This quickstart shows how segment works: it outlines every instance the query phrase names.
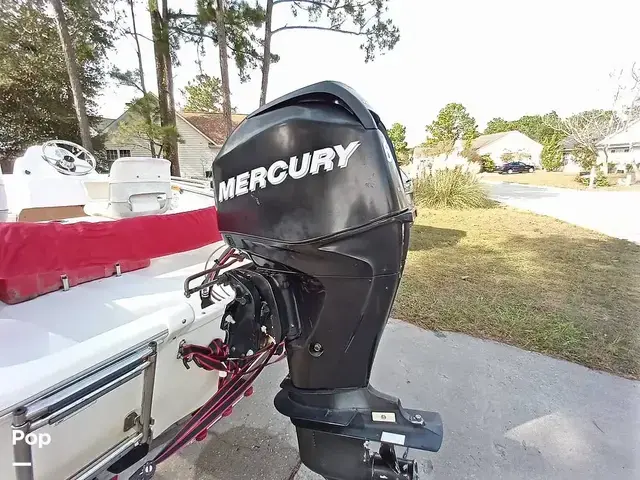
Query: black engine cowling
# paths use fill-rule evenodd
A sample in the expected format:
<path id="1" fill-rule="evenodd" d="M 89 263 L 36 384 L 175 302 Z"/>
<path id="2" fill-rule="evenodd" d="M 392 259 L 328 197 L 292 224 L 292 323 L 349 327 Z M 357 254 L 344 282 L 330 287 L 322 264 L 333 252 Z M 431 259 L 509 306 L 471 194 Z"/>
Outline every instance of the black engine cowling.
<path id="1" fill-rule="evenodd" d="M 398 400 L 375 391 L 368 383 L 381 334 L 388 319 L 404 267 L 413 216 L 403 186 L 393 148 L 380 119 L 357 94 L 343 84 L 323 82 L 299 90 L 271 102 L 248 116 L 233 132 L 212 164 L 219 226 L 226 243 L 250 256 L 254 263 L 254 274 L 264 278 L 270 287 L 286 341 L 290 374 L 275 402 L 277 410 L 291 418 L 298 431 L 301 458 L 306 465 L 329 479 L 372 478 L 373 458 L 364 462 L 365 439 L 436 451 L 442 439 L 442 426 L 438 414 L 405 410 Z M 346 466 L 318 459 L 337 454 L 352 456 L 354 465 Z"/>

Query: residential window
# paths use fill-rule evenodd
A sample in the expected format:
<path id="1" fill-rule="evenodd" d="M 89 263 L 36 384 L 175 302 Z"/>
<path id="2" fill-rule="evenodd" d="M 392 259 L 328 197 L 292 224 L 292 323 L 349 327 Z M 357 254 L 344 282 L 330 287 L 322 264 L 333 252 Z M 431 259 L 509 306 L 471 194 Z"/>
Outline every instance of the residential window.
<path id="1" fill-rule="evenodd" d="M 205 178 L 212 178 L 212 172 L 211 170 L 207 170 L 206 172 L 205 170 Z"/>
<path id="2" fill-rule="evenodd" d="M 120 158 L 127 157 L 131 157 L 131 150 L 119 150 L 119 156 Z"/>
<path id="3" fill-rule="evenodd" d="M 617 148 L 611 148 L 610 151 L 612 153 L 628 153 L 629 151 L 629 147 L 619 147 Z"/>
<path id="4" fill-rule="evenodd" d="M 108 161 L 113 161 L 117 159 L 118 157 L 118 151 L 116 150 L 106 150 L 106 156 Z"/>

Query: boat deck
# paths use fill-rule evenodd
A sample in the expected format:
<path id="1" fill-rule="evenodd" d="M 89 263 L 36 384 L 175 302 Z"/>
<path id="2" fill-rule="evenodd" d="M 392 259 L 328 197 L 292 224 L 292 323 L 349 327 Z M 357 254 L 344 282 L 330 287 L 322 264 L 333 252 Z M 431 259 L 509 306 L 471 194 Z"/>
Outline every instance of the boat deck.
<path id="1" fill-rule="evenodd" d="M 22 303 L 11 305 L 0 303 L 0 414 L 20 402 L 107 358 L 164 330 L 173 322 L 192 323 L 200 313 L 199 296 L 185 298 L 183 291 L 184 280 L 187 276 L 202 270 L 209 256 L 217 250 L 216 257 L 224 250 L 224 242 L 218 242 L 198 249 L 154 259 L 149 267 L 112 277 L 96 280 L 73 287 L 67 291 L 56 291 Z"/>

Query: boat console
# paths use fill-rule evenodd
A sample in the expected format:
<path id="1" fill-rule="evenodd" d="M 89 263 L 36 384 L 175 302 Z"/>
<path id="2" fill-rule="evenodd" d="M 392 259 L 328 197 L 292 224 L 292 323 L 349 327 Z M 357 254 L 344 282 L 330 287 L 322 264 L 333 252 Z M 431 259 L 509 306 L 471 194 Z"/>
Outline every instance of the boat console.
<path id="1" fill-rule="evenodd" d="M 29 147 L 22 156 L 15 160 L 12 174 L 4 174 L 5 190 L 9 220 L 30 222 L 54 220 L 84 216 L 84 206 L 89 200 L 84 184 L 85 180 L 107 178 L 95 171 L 96 159 L 81 147 L 67 141 L 50 141 L 40 145 Z"/>
<path id="2" fill-rule="evenodd" d="M 64 141 L 51 141 L 39 146 L 32 146 L 14 162 L 14 174 L 0 176 L 0 221 L 10 220 L 27 222 L 57 220 L 89 216 L 115 219 L 162 214 L 176 207 L 171 183 L 181 183 L 184 179 L 172 179 L 170 175 L 170 162 L 166 159 L 147 157 L 131 157 L 118 159 L 111 163 L 109 174 L 98 174 L 95 169 L 96 159 L 80 146 Z M 213 199 L 202 202 L 202 206 L 213 206 Z M 201 190 L 205 182 L 196 182 Z"/>

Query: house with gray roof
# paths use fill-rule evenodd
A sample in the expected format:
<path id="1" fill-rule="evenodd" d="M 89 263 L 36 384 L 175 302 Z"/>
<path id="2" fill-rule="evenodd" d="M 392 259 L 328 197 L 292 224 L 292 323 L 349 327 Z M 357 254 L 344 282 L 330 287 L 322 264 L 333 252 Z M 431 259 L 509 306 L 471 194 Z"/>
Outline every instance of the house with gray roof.
<path id="1" fill-rule="evenodd" d="M 603 164 L 604 162 L 613 163 L 615 171 L 626 171 L 627 166 L 632 164 L 636 166 L 640 164 L 640 118 L 629 123 L 622 129 L 602 139 L 598 144 L 599 151 L 598 156 L 598 163 Z"/>
<path id="2" fill-rule="evenodd" d="M 226 139 L 224 121 L 222 113 L 189 112 L 176 112 L 176 126 L 179 137 L 178 154 L 181 176 L 186 177 L 203 179 L 211 176 L 211 167 L 213 160 L 222 146 Z M 140 138 L 129 135 L 123 135 L 119 128 L 120 124 L 131 114 L 128 109 L 119 118 L 109 121 L 105 118 L 102 123 L 102 129 L 99 133 L 104 136 L 104 146 L 107 162 L 112 162 L 118 158 L 135 156 L 148 157 L 152 156 L 148 138 Z M 233 113 L 232 120 L 234 127 L 243 121 L 246 115 Z"/>
<path id="3" fill-rule="evenodd" d="M 602 166 L 606 163 L 613 164 L 613 169 L 608 169 L 609 173 L 624 172 L 627 170 L 627 166 L 633 164 L 640 165 L 640 118 L 629 123 L 616 132 L 604 138 L 597 143 L 598 153 L 597 163 Z M 571 137 L 567 137 L 562 141 L 563 161 L 563 171 L 567 173 L 578 173 L 583 170 L 576 160 L 573 153 L 577 145 L 577 141 Z"/>
<path id="4" fill-rule="evenodd" d="M 526 135 L 516 130 L 492 134 L 482 135 L 473 140 L 471 147 L 480 155 L 489 155 L 497 167 L 505 163 L 503 158 L 505 154 L 510 154 L 513 159 L 525 162 L 538 167 L 542 166 L 540 158 L 543 146 Z"/>
<path id="5" fill-rule="evenodd" d="M 543 146 L 529 137 L 518 131 L 514 130 L 492 134 L 482 135 L 474 139 L 471 144 L 471 149 L 475 150 L 480 156 L 488 155 L 498 168 L 505 163 L 505 153 L 514 161 L 521 161 L 539 167 L 541 166 L 541 154 Z M 464 150 L 464 141 L 456 141 L 451 152 L 444 153 L 436 147 L 420 146 L 414 148 L 412 158 L 408 167 L 411 177 L 418 177 L 425 171 L 436 165 L 446 166 L 448 168 L 457 166 L 473 168 L 479 166 L 473 162 L 469 162 L 462 154 Z"/>

